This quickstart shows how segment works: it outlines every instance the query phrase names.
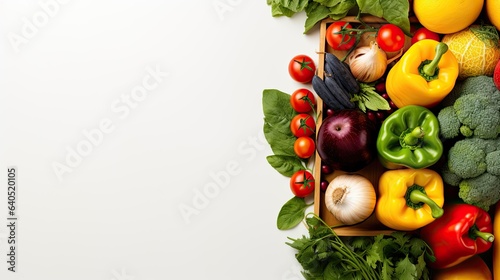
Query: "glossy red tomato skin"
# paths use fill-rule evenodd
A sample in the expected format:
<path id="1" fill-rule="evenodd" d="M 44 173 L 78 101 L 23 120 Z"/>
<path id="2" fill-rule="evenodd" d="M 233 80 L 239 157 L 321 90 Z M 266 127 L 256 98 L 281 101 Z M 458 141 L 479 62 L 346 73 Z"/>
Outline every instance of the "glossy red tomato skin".
<path id="1" fill-rule="evenodd" d="M 411 40 L 411 43 L 412 45 L 417 42 L 421 40 L 427 39 L 431 39 L 437 41 L 441 41 L 440 36 L 439 34 L 429 30 L 426 28 L 424 27 L 420 27 L 422 28 L 419 28 L 415 31 Z"/>
<path id="2" fill-rule="evenodd" d="M 305 88 L 300 88 L 293 92 L 291 96 L 290 102 L 292 107 L 296 112 L 301 113 L 308 113 L 311 111 L 316 104 L 316 100 L 313 93 L 309 90 Z M 313 107 L 311 107 L 311 103 L 312 105 Z"/>
<path id="3" fill-rule="evenodd" d="M 294 136 L 298 137 L 307 136 L 311 136 L 316 130 L 316 124 L 314 118 L 310 115 L 305 113 L 301 113 L 293 117 L 290 124 L 290 128 Z"/>
<path id="4" fill-rule="evenodd" d="M 302 54 L 293 57 L 290 61 L 288 67 L 288 71 L 290 76 L 297 82 L 306 84 L 311 82 L 316 70 L 316 66 L 313 60 L 309 56 Z"/>
<path id="5" fill-rule="evenodd" d="M 401 50 L 404 46 L 406 38 L 404 32 L 397 26 L 393 24 L 383 24 L 379 29 L 376 37 L 376 41 L 380 48 L 386 52 L 395 52 Z"/>
<path id="6" fill-rule="evenodd" d="M 306 136 L 302 136 L 302 137 L 297 138 L 294 143 L 294 151 L 297 156 L 304 159 L 310 158 L 315 152 L 316 151 L 315 142 L 311 137 Z"/>
<path id="7" fill-rule="evenodd" d="M 308 196 L 314 192 L 314 189 L 315 181 L 313 176 L 309 171 L 305 170 L 301 170 L 296 172 L 292 175 L 292 176 L 290 180 L 290 187 L 292 192 L 295 196 L 303 198 Z"/>
<path id="8" fill-rule="evenodd" d="M 330 24 L 327 29 L 325 37 L 328 44 L 331 47 L 335 50 L 347 50 L 351 49 L 354 45 L 356 41 L 355 36 L 344 35 L 340 34 L 335 34 L 343 29 L 341 28 L 343 27 L 351 30 L 352 26 L 344 21 L 337 21 Z"/>

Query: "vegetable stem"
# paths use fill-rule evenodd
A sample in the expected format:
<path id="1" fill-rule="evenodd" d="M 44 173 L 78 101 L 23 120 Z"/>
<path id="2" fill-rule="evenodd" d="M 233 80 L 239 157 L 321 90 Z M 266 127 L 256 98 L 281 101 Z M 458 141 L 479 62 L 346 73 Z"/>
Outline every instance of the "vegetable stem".
<path id="1" fill-rule="evenodd" d="M 474 240 L 479 237 L 480 238 L 487 242 L 491 242 L 490 243 L 494 241 L 494 235 L 491 233 L 483 232 L 478 229 L 477 225 L 474 224 L 469 230 L 469 236 Z"/>
<path id="2" fill-rule="evenodd" d="M 438 218 L 442 216 L 444 212 L 444 211 L 435 201 L 430 198 L 422 191 L 418 188 L 414 188 L 414 189 L 410 191 L 409 199 L 412 203 L 416 205 L 421 204 L 423 203 L 428 205 L 431 209 L 431 213 L 433 218 Z"/>
<path id="3" fill-rule="evenodd" d="M 436 79 L 438 75 L 439 70 L 438 65 L 443 55 L 447 52 L 448 48 L 448 47 L 445 43 L 439 42 L 436 47 L 435 51 L 435 55 L 433 59 L 429 61 L 430 60 L 427 60 L 423 61 L 419 68 L 420 75 L 428 81 L 430 81 Z"/>
<path id="4" fill-rule="evenodd" d="M 400 143 L 403 148 L 406 148 L 415 149 L 418 147 L 422 140 L 425 135 L 425 133 L 422 127 L 418 126 L 413 129 L 410 129 L 406 130 L 401 134 L 400 139 Z"/>

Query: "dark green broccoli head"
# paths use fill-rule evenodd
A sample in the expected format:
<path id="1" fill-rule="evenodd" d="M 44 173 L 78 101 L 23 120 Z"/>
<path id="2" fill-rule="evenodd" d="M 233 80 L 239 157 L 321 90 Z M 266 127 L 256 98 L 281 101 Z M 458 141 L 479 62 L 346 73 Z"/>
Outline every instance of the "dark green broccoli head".
<path id="1" fill-rule="evenodd" d="M 475 138 L 468 138 L 463 140 L 457 141 L 453 147 L 451 147 L 448 153 L 448 167 L 451 172 L 462 178 L 471 178 L 476 177 L 484 173 L 487 169 L 486 159 L 485 144 Z"/>
<path id="2" fill-rule="evenodd" d="M 500 149 L 497 150 L 492 152 L 491 152 L 486 155 L 486 158 L 487 172 L 494 175 L 499 176 L 500 176 Z"/>
<path id="3" fill-rule="evenodd" d="M 475 205 L 487 211 L 488 211 L 490 206 L 496 204 L 500 199 L 500 177 L 493 175 L 489 173 L 483 173 L 482 175 L 473 178 L 462 180 L 459 185 L 459 196 L 464 202 Z"/>
<path id="4" fill-rule="evenodd" d="M 461 123 L 456 114 L 453 106 L 448 106 L 439 111 L 437 117 L 439 122 L 440 130 L 440 134 L 443 138 L 448 139 L 452 139 L 459 136 L 460 131 Z"/>
<path id="5" fill-rule="evenodd" d="M 442 106 L 452 106 L 456 99 L 462 96 L 473 93 L 481 93 L 489 95 L 494 93 L 498 91 L 495 85 L 494 86 L 493 78 L 489 76 L 481 75 L 483 76 L 470 77 L 464 80 L 457 81 L 452 91 L 445 97 L 441 103 Z"/>
<path id="6" fill-rule="evenodd" d="M 485 139 L 492 139 L 497 137 L 500 127 L 500 107 L 497 106 L 496 102 L 492 102 L 492 98 L 479 94 L 468 94 L 457 99 L 453 107 L 458 120 L 462 123 L 460 130 L 463 135 L 467 137 L 472 136 L 471 133 L 475 136 Z"/>
<path id="7" fill-rule="evenodd" d="M 440 125 L 441 136 L 446 139 L 451 139 L 461 135 L 468 137 L 474 136 L 486 139 L 492 139 L 498 137 L 500 133 L 500 94 L 493 82 L 492 77 L 484 76 L 478 76 L 476 77 L 471 77 L 457 83 L 452 91 L 441 103 L 442 109 L 438 114 L 438 118 Z"/>

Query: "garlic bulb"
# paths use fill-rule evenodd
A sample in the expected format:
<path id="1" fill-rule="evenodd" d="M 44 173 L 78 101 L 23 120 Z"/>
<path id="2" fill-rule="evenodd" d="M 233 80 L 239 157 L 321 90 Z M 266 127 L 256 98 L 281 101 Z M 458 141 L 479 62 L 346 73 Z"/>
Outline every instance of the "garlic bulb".
<path id="1" fill-rule="evenodd" d="M 387 65 L 395 59 L 395 57 L 388 61 L 387 55 L 384 51 L 380 49 L 378 45 L 375 41 L 371 41 L 369 46 L 362 46 L 357 48 L 348 56 L 347 61 L 350 67 L 350 69 L 353 75 L 358 81 L 367 83 L 376 81 L 383 76 L 387 68 Z"/>
<path id="2" fill-rule="evenodd" d="M 325 194 L 325 203 L 327 208 L 337 220 L 346 225 L 352 225 L 366 220 L 374 211 L 376 202 L 376 195 L 375 190 L 371 182 L 363 176 L 354 174 L 344 174 L 336 177 L 330 182 Z"/>

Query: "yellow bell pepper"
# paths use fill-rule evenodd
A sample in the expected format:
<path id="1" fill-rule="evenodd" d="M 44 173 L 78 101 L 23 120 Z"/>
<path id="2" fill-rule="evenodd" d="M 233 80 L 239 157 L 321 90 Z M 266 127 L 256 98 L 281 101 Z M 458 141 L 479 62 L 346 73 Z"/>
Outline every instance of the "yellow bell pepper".
<path id="1" fill-rule="evenodd" d="M 459 73 L 459 65 L 455 57 L 446 44 L 433 40 L 428 39 L 419 41 L 411 46 L 394 66 L 389 70 L 386 81 L 386 90 L 388 95 L 399 109 L 407 105 L 419 105 L 428 108 L 434 107 L 440 102 L 450 93 L 454 86 Z"/>
<path id="2" fill-rule="evenodd" d="M 433 170 L 425 169 L 401 169 L 385 171 L 380 177 L 378 186 L 379 196 L 375 211 L 377 219 L 386 226 L 393 229 L 403 231 L 413 231 L 426 225 L 443 215 L 444 193 L 444 188 L 441 176 Z"/>
<path id="3" fill-rule="evenodd" d="M 493 278 L 492 273 L 486 263 L 482 260 L 480 256 L 476 255 L 466 260 L 459 264 L 446 269 L 436 270 L 432 271 L 432 279 L 435 280 L 492 280 Z"/>

